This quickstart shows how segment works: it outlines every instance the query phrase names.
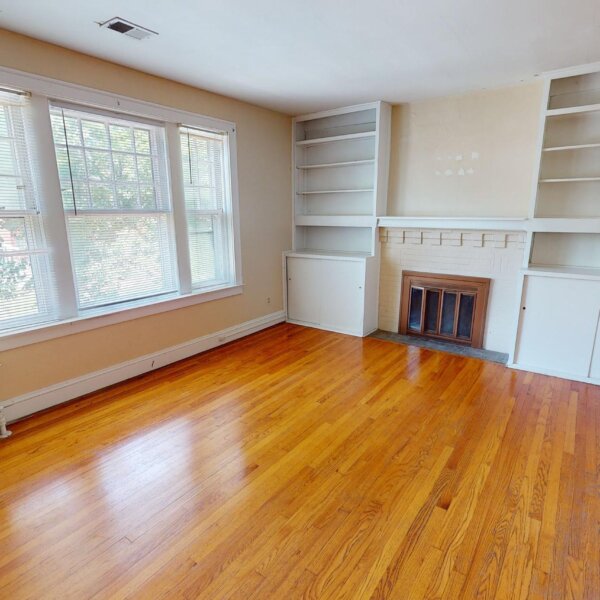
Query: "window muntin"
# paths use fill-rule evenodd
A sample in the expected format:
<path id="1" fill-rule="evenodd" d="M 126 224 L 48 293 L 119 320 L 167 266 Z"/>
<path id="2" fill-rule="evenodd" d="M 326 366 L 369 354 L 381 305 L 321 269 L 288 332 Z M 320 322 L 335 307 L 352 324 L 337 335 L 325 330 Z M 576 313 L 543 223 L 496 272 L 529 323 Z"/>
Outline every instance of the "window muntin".
<path id="1" fill-rule="evenodd" d="M 50 113 L 62 196 L 66 219 L 79 309 L 95 308 L 177 292 L 177 284 L 172 215 L 168 186 L 164 128 L 156 125 L 53 105 Z"/>
<path id="2" fill-rule="evenodd" d="M 37 163 L 31 151 L 30 134 L 30 125 L 28 117 L 28 99 L 25 95 L 0 91 L 0 330 L 15 328 L 52 319 L 52 289 L 50 278 L 48 256 L 36 190 L 34 183 Z"/>
<path id="3" fill-rule="evenodd" d="M 185 203 L 192 288 L 196 289 L 228 281 L 232 278 L 230 242 L 232 235 L 230 187 L 229 189 L 228 142 L 227 134 L 204 131 L 186 127 L 180 129 L 180 137 Z"/>

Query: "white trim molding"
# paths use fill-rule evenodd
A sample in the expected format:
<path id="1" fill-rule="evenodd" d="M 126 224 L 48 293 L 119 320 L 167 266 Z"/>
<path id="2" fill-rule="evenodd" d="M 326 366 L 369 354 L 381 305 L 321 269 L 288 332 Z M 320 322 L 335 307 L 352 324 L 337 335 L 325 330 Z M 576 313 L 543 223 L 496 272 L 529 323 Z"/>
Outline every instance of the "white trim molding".
<path id="1" fill-rule="evenodd" d="M 115 111 L 120 115 L 124 113 L 134 115 L 153 118 L 159 121 L 173 121 L 186 125 L 232 133 L 235 131 L 235 123 L 228 121 L 146 101 L 58 80 L 5 67 L 0 67 L 0 79 L 4 85 L 12 88 L 46 96 L 55 100 L 60 100 Z"/>
<path id="2" fill-rule="evenodd" d="M 278 311 L 195 339 L 100 370 L 16 397 L 0 402 L 0 412 L 3 411 L 9 423 L 34 413 L 142 374 L 246 336 L 285 321 L 285 311 Z"/>

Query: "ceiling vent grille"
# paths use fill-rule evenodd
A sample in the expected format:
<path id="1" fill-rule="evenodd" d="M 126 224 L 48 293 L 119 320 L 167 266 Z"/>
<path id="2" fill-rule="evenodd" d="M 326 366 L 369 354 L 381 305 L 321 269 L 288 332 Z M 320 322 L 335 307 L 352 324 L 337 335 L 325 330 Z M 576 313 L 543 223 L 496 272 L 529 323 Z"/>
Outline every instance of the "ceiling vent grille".
<path id="1" fill-rule="evenodd" d="M 116 17 L 109 20 L 98 24 L 103 28 L 109 29 L 137 40 L 145 39 L 149 37 L 158 35 L 159 33 L 135 24 L 119 17 Z"/>

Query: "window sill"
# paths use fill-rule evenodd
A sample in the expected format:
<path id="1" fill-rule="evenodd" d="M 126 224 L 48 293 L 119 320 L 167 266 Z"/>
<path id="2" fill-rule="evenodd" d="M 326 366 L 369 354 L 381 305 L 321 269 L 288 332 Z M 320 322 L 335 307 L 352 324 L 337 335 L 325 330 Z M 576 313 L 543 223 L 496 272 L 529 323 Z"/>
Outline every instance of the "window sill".
<path id="1" fill-rule="evenodd" d="M 234 284 L 199 291 L 183 296 L 178 296 L 157 300 L 144 304 L 136 303 L 132 305 L 119 307 L 109 313 L 87 315 L 72 319 L 47 323 L 24 330 L 11 331 L 0 335 L 0 351 L 4 351 L 52 339 L 111 325 L 143 317 L 170 311 L 190 306 L 241 294 L 243 290 L 243 284 Z"/>

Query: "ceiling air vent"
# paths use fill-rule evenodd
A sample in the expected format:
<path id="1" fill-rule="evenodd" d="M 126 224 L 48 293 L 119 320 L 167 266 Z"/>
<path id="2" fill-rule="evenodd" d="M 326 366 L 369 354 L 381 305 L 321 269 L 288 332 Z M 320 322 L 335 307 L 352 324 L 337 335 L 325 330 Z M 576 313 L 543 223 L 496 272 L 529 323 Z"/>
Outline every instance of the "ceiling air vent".
<path id="1" fill-rule="evenodd" d="M 101 27 L 109 29 L 135 39 L 140 40 L 157 35 L 159 33 L 135 24 L 119 17 L 116 17 L 99 24 Z"/>

